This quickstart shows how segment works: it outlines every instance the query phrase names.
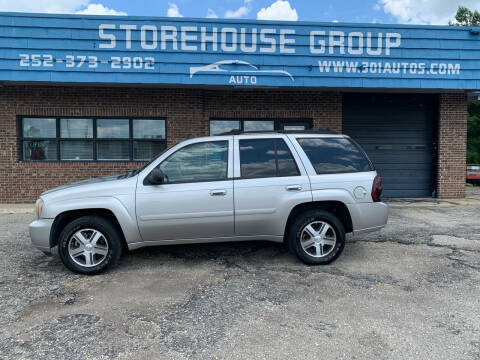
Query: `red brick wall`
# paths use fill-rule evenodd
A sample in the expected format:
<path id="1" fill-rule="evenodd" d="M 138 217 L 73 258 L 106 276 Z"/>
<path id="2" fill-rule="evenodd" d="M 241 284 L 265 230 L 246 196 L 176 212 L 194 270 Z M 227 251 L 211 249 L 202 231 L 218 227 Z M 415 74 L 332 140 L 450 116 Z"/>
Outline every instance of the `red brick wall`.
<path id="1" fill-rule="evenodd" d="M 121 162 L 20 162 L 18 154 L 17 125 L 16 116 L 21 115 L 46 116 L 80 116 L 165 117 L 167 121 L 167 138 L 169 146 L 191 135 L 196 136 L 209 135 L 209 117 L 242 118 L 312 118 L 315 127 L 328 127 L 336 131 L 341 131 L 341 94 L 333 92 L 273 91 L 219 91 L 191 89 L 115 88 L 8 86 L 0 88 L 0 177 L 0 203 L 17 203 L 34 201 L 42 191 L 58 185 L 91 177 L 114 174 L 138 167 L 142 163 Z"/>
<path id="2" fill-rule="evenodd" d="M 437 189 L 439 198 L 458 198 L 465 197 L 466 146 L 467 130 L 467 100 L 465 94 L 440 94 L 439 114 L 438 155 L 438 172 L 437 176 L 438 180 Z"/>

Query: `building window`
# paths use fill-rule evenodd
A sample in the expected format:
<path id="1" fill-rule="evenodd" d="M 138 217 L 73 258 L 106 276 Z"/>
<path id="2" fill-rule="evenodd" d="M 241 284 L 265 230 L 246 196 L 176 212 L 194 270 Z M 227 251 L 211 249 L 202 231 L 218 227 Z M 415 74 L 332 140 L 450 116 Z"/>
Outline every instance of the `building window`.
<path id="1" fill-rule="evenodd" d="M 240 125 L 241 121 L 237 120 L 211 120 L 210 123 L 210 135 L 220 135 L 220 134 L 229 132 L 235 130 L 239 130 L 241 129 Z"/>
<path id="2" fill-rule="evenodd" d="M 272 120 L 246 120 L 242 123 L 244 123 L 244 131 L 248 132 L 261 131 L 273 131 L 274 129 L 274 121 Z"/>
<path id="3" fill-rule="evenodd" d="M 147 161 L 166 148 L 166 128 L 164 119 L 98 118 L 54 118 L 22 117 L 20 121 L 21 160 L 32 161 Z"/>
<path id="4" fill-rule="evenodd" d="M 297 130 L 297 131 L 310 129 L 312 126 L 312 119 L 235 119 L 212 119 L 210 122 L 210 136 L 218 135 L 232 131 L 257 132 L 263 131 L 286 130 Z"/>

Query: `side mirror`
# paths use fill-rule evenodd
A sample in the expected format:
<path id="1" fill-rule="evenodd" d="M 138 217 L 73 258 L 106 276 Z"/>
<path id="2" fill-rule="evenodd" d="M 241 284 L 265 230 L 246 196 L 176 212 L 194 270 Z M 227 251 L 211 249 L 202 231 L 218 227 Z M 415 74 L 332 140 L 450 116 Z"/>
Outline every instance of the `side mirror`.
<path id="1" fill-rule="evenodd" d="M 147 176 L 144 181 L 144 185 L 159 185 L 163 183 L 165 177 L 163 171 L 158 168 L 154 168 Z"/>

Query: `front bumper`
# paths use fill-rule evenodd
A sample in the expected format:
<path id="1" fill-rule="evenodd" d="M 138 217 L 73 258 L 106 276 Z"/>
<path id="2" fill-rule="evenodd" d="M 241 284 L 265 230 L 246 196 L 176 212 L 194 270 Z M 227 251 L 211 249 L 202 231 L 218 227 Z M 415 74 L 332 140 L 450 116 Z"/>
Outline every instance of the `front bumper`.
<path id="1" fill-rule="evenodd" d="M 51 229 L 54 219 L 39 219 L 32 222 L 29 226 L 29 231 L 32 244 L 39 249 L 44 252 L 49 254 L 51 253 L 50 244 L 50 233 Z"/>

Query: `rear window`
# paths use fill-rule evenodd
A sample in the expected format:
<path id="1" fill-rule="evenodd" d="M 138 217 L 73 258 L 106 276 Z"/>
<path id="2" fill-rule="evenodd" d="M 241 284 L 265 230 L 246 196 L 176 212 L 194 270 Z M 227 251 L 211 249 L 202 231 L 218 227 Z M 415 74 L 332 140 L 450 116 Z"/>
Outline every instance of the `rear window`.
<path id="1" fill-rule="evenodd" d="M 371 171 L 372 167 L 369 161 L 356 145 L 346 138 L 298 138 L 297 140 L 311 162 L 317 174 L 326 174 L 339 173 L 356 172 Z"/>

